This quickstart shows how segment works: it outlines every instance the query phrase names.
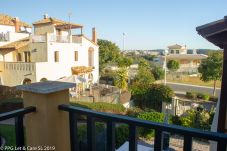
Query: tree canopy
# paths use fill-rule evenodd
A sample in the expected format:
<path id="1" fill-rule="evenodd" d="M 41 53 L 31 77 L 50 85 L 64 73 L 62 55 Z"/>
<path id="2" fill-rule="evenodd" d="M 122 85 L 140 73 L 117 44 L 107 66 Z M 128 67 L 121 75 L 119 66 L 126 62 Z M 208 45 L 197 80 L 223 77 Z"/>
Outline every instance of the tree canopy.
<path id="1" fill-rule="evenodd" d="M 106 40 L 99 39 L 98 41 L 99 49 L 99 61 L 100 69 L 103 69 L 106 64 L 112 62 L 117 62 L 116 60 L 119 58 L 120 54 L 120 50 L 118 46 L 114 43 L 110 41 Z"/>
<path id="2" fill-rule="evenodd" d="M 215 52 L 209 53 L 208 57 L 207 58 L 203 60 L 198 69 L 198 72 L 202 74 L 201 75 L 200 79 L 205 82 L 212 81 L 214 81 L 214 86 L 213 95 L 215 95 L 216 87 L 216 82 L 217 80 L 221 80 L 222 74 L 223 55 L 224 54 L 220 51 L 217 51 Z"/>
<path id="3" fill-rule="evenodd" d="M 171 71 L 177 71 L 179 68 L 179 62 L 175 60 L 169 60 L 167 63 L 167 68 Z"/>
<path id="4" fill-rule="evenodd" d="M 160 67 L 153 67 L 153 69 L 151 71 L 155 79 L 156 80 L 160 80 L 164 79 L 164 70 Z"/>

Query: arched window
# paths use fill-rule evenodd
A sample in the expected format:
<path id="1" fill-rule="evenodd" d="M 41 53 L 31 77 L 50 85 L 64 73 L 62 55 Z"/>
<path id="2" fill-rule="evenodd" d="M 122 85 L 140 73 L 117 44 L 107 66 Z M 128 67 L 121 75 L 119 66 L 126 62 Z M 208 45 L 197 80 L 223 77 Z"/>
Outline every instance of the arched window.
<path id="1" fill-rule="evenodd" d="M 40 82 L 44 82 L 47 81 L 47 78 L 42 78 L 41 77 Z"/>
<path id="2" fill-rule="evenodd" d="M 24 85 L 31 84 L 31 79 L 27 78 L 25 78 L 22 83 Z"/>

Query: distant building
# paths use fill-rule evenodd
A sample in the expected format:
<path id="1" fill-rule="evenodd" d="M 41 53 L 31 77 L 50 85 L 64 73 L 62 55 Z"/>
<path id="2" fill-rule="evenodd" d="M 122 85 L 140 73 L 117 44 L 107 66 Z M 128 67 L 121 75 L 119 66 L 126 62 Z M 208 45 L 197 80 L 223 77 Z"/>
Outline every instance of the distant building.
<path id="1" fill-rule="evenodd" d="M 31 31 L 31 26 L 26 23 L 19 21 L 16 17 L 15 19 L 6 15 L 0 15 L 0 33 L 7 34 L 6 38 L 3 37 L 0 42 L 0 84 L 3 85 L 12 86 L 34 82 L 37 82 L 47 80 L 54 80 L 73 75 L 79 76 L 85 78 L 90 83 L 94 83 L 98 82 L 99 76 L 99 48 L 97 44 L 97 37 L 95 29 L 94 27 L 92 31 L 92 40 L 83 35 L 83 26 L 79 24 L 71 23 L 44 15 L 44 18 L 34 23 L 33 22 L 34 30 L 34 35 L 29 34 Z M 79 34 L 75 35 L 71 34 L 77 32 L 74 30 L 79 30 Z M 1 21 L 3 17 L 4 21 Z"/>
<path id="2" fill-rule="evenodd" d="M 169 46 L 168 47 L 168 54 L 166 56 L 166 61 L 168 62 L 170 60 L 175 60 L 179 62 L 180 63 L 180 67 L 178 71 L 179 72 L 184 72 L 193 73 L 198 72 L 197 70 L 202 60 L 207 58 L 207 55 L 201 54 L 197 54 L 195 50 L 193 50 L 192 54 L 189 54 L 188 55 L 186 46 L 182 46 L 177 44 Z M 161 56 L 160 61 L 164 66 L 164 64 L 165 56 Z"/>

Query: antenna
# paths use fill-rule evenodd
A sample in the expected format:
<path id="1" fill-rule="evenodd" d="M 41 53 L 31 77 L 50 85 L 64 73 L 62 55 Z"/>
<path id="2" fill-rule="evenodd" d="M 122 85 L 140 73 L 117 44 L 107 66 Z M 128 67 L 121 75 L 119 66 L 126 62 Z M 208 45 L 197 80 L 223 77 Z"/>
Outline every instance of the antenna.
<path id="1" fill-rule="evenodd" d="M 72 12 L 70 12 L 68 13 L 69 21 L 69 33 L 71 36 L 71 26 L 70 19 L 71 21 Z"/>

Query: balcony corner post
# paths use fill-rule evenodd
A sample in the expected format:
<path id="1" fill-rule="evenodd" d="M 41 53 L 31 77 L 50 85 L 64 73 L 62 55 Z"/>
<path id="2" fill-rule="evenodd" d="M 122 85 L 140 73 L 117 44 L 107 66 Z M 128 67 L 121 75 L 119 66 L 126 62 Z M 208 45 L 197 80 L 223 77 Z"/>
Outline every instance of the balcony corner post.
<path id="1" fill-rule="evenodd" d="M 36 147 L 38 146 L 43 147 L 53 147 L 55 151 L 70 151 L 70 137 L 69 122 L 69 118 L 68 113 L 58 109 L 59 104 L 69 104 L 69 90 L 67 90 L 75 85 L 71 83 L 58 82 L 54 81 L 47 81 L 45 82 L 34 83 L 27 85 L 18 86 L 18 89 L 23 91 L 23 99 L 24 107 L 32 106 L 36 107 L 36 112 L 30 114 L 25 116 L 25 134 L 26 142 L 27 146 Z"/>

